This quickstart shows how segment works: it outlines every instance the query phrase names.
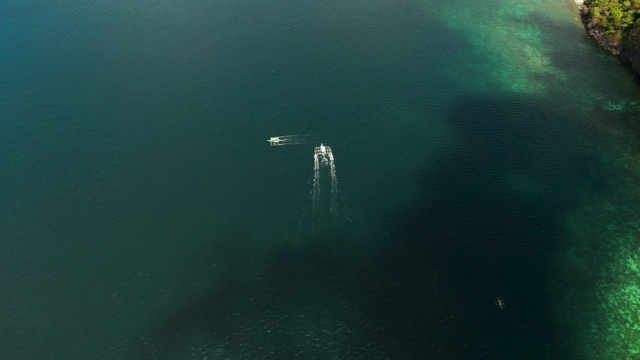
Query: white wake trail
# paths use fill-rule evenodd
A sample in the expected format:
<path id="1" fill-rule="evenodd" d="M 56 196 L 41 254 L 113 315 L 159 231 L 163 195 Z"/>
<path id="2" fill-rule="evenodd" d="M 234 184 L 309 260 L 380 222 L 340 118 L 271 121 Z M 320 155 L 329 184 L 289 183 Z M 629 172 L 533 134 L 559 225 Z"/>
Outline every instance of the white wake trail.
<path id="1" fill-rule="evenodd" d="M 312 227 L 316 220 L 318 215 L 320 202 L 320 161 L 317 155 L 314 154 L 314 174 L 312 196 Z"/>
<path id="2" fill-rule="evenodd" d="M 331 208 L 330 212 L 335 218 L 338 214 L 337 209 L 338 183 L 333 155 L 332 155 L 329 162 L 331 181 Z"/>

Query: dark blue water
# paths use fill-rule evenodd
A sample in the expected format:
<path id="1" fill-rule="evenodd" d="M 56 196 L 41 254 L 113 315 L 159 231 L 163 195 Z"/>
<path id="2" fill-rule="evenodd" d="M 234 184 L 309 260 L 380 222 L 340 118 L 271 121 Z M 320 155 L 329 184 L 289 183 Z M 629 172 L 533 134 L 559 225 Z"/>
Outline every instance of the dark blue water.
<path id="1" fill-rule="evenodd" d="M 141 1 L 5 1 L 0 17 L 4 54 L 0 61 L 0 288 L 0 357 L 10 359 L 294 359 L 564 359 L 574 357 L 573 344 L 557 317 L 555 257 L 565 240 L 567 213 L 588 203 L 583 189 L 596 188 L 604 197 L 615 182 L 617 171 L 603 161 L 602 131 L 584 123 L 584 111 L 603 99 L 583 97 L 591 88 L 572 89 L 559 83 L 581 79 L 595 90 L 609 83 L 617 97 L 636 95 L 623 69 L 598 51 L 571 22 L 572 9 L 563 6 L 566 25 L 548 26 L 552 14 L 531 16 L 528 24 L 513 23 L 513 33 L 542 26 L 553 41 L 522 43 L 529 60 L 532 48 L 548 54 L 551 62 L 524 66 L 495 49 L 496 39 L 470 23 L 451 24 L 450 9 L 424 1 L 369 2 Z M 334 185 L 326 165 L 318 172 L 319 194 L 315 207 L 312 197 L 314 177 L 313 148 L 321 143 L 331 146 L 336 159 Z M 297 145 L 269 147 L 266 138 L 294 134 Z M 576 51 L 590 57 L 577 65 L 572 62 Z M 495 300 L 504 298 L 506 309 L 496 309 Z M 580 71 L 593 67 L 593 80 Z M 594 109 L 592 119 L 604 117 Z"/>

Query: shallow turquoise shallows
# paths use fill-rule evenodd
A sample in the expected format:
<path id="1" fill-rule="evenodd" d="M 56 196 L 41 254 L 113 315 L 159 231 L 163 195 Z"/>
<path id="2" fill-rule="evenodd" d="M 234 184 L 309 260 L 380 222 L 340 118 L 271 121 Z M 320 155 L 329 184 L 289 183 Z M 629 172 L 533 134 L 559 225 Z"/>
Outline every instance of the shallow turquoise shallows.
<path id="1" fill-rule="evenodd" d="M 437 1 L 433 0 L 363 1 L 139 0 L 7 0 L 0 7 L 0 353 L 1 359 L 621 359 L 638 357 L 640 302 L 638 242 L 640 219 L 639 87 L 625 66 L 591 42 L 578 19 L 574 0 Z"/>

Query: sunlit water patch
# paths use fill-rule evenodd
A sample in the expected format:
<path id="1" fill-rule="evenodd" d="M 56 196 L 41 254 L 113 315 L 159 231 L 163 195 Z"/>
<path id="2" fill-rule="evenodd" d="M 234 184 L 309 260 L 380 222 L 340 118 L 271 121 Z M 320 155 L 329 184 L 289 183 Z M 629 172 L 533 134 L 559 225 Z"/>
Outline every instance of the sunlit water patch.
<path id="1" fill-rule="evenodd" d="M 471 1 L 439 4 L 429 1 L 423 1 L 426 12 L 443 19 L 450 28 L 463 30 L 467 33 L 472 44 L 482 50 L 492 62 L 491 76 L 505 90 L 536 94 L 543 94 L 567 79 L 563 71 L 554 67 L 549 50 L 546 45 L 549 34 L 543 20 L 568 22 L 567 26 L 570 31 L 579 32 L 579 27 L 566 19 L 567 9 L 561 6 L 562 2 L 552 4 L 536 2 L 506 1 L 483 3 Z M 566 16 L 553 19 L 548 18 L 550 14 L 557 14 L 560 9 Z M 465 60 L 473 62 L 473 58 Z"/>

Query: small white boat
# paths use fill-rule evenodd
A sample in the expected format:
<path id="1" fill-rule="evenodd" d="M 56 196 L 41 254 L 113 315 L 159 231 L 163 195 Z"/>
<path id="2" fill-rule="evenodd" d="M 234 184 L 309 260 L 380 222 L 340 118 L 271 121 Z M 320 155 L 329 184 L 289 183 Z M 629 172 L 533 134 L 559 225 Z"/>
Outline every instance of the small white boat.
<path id="1" fill-rule="evenodd" d="M 278 137 L 269 137 L 271 138 L 266 141 L 270 143 L 270 145 L 275 146 L 280 145 L 281 139 Z"/>
<path id="2" fill-rule="evenodd" d="M 332 162 L 335 160 L 334 159 L 331 148 L 332 147 L 326 146 L 321 143 L 319 147 L 315 147 L 314 152 L 314 156 L 317 160 L 321 160 L 324 162 Z"/>

